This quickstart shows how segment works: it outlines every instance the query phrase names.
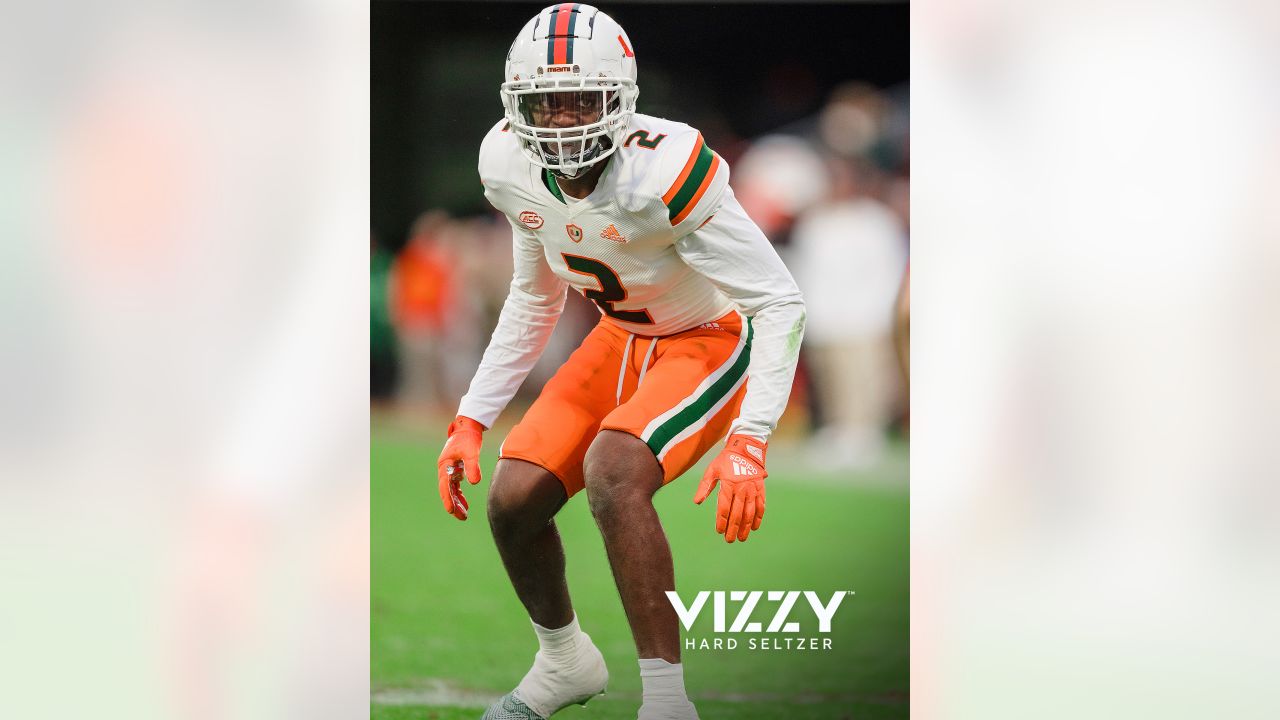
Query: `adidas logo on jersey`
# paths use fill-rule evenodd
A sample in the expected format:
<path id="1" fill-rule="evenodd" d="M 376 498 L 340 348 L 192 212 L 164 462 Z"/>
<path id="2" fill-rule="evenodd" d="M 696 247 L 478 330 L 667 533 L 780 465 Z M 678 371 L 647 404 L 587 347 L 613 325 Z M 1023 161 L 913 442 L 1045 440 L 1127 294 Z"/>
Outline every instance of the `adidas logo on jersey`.
<path id="1" fill-rule="evenodd" d="M 601 232 L 600 237 L 616 242 L 625 243 L 626 239 L 617 229 L 612 223 L 605 230 Z"/>
<path id="2" fill-rule="evenodd" d="M 698 329 L 707 330 L 724 330 L 717 322 L 708 322 L 700 325 Z"/>
<path id="3" fill-rule="evenodd" d="M 730 456 L 735 476 L 753 476 L 761 474 L 756 466 L 740 456 L 730 454 Z"/>

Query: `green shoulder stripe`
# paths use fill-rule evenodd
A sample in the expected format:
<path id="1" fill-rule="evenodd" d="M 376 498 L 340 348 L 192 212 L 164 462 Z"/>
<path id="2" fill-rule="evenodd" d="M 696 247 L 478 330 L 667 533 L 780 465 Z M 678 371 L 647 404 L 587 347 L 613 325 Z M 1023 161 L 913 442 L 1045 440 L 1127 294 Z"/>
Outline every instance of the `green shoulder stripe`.
<path id="1" fill-rule="evenodd" d="M 694 148 L 678 178 L 663 196 L 663 201 L 667 205 L 671 222 L 674 225 L 685 219 L 704 194 L 709 179 L 714 175 L 720 161 L 719 157 L 706 144 L 700 134 Z"/>

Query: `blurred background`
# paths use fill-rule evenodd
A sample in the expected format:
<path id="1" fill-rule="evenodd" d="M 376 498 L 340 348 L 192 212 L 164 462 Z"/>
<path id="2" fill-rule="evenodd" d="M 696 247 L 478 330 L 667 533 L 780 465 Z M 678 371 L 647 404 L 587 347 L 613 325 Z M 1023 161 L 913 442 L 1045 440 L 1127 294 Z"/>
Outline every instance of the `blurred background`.
<path id="1" fill-rule="evenodd" d="M 907 390 L 894 342 L 895 305 L 904 283 L 909 244 L 908 6 L 904 3 L 804 4 L 608 3 L 598 6 L 626 27 L 639 61 L 639 112 L 687 122 L 731 165 L 734 192 L 786 262 L 807 298 L 808 327 L 790 406 L 770 444 L 770 518 L 759 541 L 729 549 L 713 535 L 713 517 L 689 502 L 701 464 L 657 499 L 676 555 L 680 590 L 782 587 L 859 593 L 836 624 L 836 651 L 789 659 L 786 653 L 688 652 L 689 681 L 705 717 L 794 717 L 794 702 L 807 701 L 814 716 L 906 717 L 907 709 Z M 528 667 L 534 647 L 526 618 L 504 576 L 483 519 L 484 485 L 469 489 L 473 520 L 462 526 L 441 511 L 429 481 L 445 430 L 475 370 L 506 295 L 511 273 L 510 225 L 484 200 L 476 168 L 480 139 L 503 114 L 498 92 L 506 53 L 515 34 L 545 3 L 378 2 L 372 4 L 371 206 L 372 588 L 374 716 L 391 718 L 397 712 L 469 717 L 488 700 L 510 689 Z M 569 557 L 570 584 L 587 631 L 599 642 L 614 673 L 609 696 L 591 705 L 592 717 L 634 717 L 639 691 L 635 654 L 593 521 L 582 500 L 570 503 L 557 519 Z M 600 317 L 595 305 L 573 292 L 545 355 L 487 438 L 483 472 L 491 474 L 502 437 Z M 835 564 L 828 562 L 830 545 L 849 548 Z"/>

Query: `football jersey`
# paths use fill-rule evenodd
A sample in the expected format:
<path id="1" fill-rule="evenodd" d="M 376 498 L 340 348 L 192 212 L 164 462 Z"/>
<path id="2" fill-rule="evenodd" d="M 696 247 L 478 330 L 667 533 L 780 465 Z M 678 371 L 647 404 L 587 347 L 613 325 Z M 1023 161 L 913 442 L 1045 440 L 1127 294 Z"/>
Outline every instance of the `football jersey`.
<path id="1" fill-rule="evenodd" d="M 572 288 L 595 302 L 603 312 L 628 331 L 647 336 L 671 335 L 714 320 L 734 308 L 728 299 L 707 279 L 680 260 L 674 241 L 706 221 L 719 205 L 728 183 L 729 168 L 707 145 L 699 133 L 686 124 L 638 114 L 631 121 L 626 138 L 608 162 L 592 194 L 580 200 L 565 197 L 549 172 L 529 162 L 521 152 L 517 140 L 500 121 L 483 140 L 479 170 L 488 200 L 511 220 L 526 243 L 538 243 L 550 270 Z"/>
<path id="2" fill-rule="evenodd" d="M 483 139 L 478 166 L 487 200 L 507 217 L 513 229 L 514 272 L 507 303 L 459 413 L 490 427 L 543 351 L 563 306 L 566 287 L 581 293 L 622 329 L 643 337 L 671 335 L 711 322 L 736 309 L 755 320 L 748 392 L 733 430 L 767 438 L 786 405 L 804 325 L 803 302 L 792 278 L 766 238 L 744 212 L 729 186 L 729 168 L 694 128 L 682 123 L 635 113 L 618 149 L 610 156 L 593 192 L 582 200 L 564 196 L 551 173 L 527 160 L 504 120 L 497 123 Z"/>

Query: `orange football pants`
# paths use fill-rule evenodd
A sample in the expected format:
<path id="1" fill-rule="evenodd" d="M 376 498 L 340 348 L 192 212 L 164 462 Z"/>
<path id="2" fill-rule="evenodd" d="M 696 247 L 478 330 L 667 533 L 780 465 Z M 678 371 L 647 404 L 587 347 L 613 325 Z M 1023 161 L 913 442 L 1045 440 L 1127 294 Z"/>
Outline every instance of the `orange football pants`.
<path id="1" fill-rule="evenodd" d="M 500 449 L 500 457 L 524 460 L 547 469 L 561 481 L 570 497 L 584 488 L 583 463 L 587 450 L 601 429 L 624 431 L 646 442 L 662 466 L 664 484 L 684 474 L 704 453 L 726 435 L 745 394 L 751 342 L 750 322 L 735 310 L 717 320 L 672 336 L 652 337 L 630 334 L 605 316 L 546 385 L 523 419 L 511 431 Z"/>

